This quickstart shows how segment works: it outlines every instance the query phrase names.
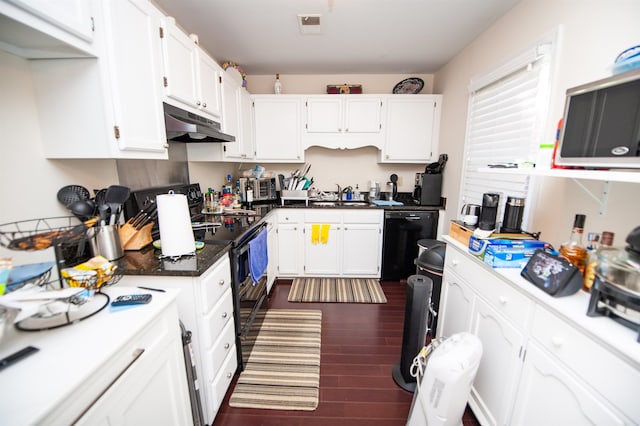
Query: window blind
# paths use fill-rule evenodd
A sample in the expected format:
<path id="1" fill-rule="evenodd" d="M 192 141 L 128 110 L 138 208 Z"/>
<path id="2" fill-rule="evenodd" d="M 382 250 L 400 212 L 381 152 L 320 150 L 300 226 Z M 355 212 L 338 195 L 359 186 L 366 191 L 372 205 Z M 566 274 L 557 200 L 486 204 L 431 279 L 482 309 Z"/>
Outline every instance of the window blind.
<path id="1" fill-rule="evenodd" d="M 488 164 L 507 163 L 535 162 L 542 132 L 548 100 L 549 72 L 549 49 L 538 47 L 526 52 L 505 65 L 472 80 L 470 87 L 470 95 L 462 179 L 460 195 L 462 203 L 472 203 L 481 204 L 483 192 L 501 193 L 501 212 L 507 196 L 527 197 L 529 188 L 529 176 L 523 175 L 501 174 L 486 172 Z M 479 168 L 486 168 L 480 173 Z"/>

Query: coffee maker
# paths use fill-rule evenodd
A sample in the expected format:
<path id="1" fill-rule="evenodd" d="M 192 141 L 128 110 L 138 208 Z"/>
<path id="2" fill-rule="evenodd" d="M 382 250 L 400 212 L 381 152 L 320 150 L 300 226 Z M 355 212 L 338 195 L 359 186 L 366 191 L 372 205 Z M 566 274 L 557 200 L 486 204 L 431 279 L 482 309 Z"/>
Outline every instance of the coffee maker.
<path id="1" fill-rule="evenodd" d="M 416 173 L 415 184 L 413 196 L 414 200 L 421 206 L 437 206 L 441 205 L 442 174 L 438 174 Z"/>
<path id="2" fill-rule="evenodd" d="M 494 230 L 496 227 L 496 222 L 497 212 L 499 204 L 500 195 L 495 193 L 484 193 L 482 197 L 482 206 L 481 213 L 479 218 L 478 225 L 481 230 Z"/>

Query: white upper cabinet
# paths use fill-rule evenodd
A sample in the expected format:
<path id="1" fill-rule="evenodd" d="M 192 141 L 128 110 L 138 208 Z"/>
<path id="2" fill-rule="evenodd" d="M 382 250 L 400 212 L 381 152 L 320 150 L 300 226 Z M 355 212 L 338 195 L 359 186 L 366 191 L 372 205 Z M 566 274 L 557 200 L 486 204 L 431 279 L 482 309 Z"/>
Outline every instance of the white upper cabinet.
<path id="1" fill-rule="evenodd" d="M 304 147 L 316 145 L 331 148 L 356 148 L 369 145 L 380 147 L 382 126 L 382 114 L 383 102 L 381 96 L 367 95 L 318 95 L 305 98 L 306 112 L 304 130 Z"/>
<path id="2" fill-rule="evenodd" d="M 188 107 L 193 108 L 195 112 L 203 112 L 210 115 L 219 121 L 221 113 L 220 85 L 219 80 L 222 69 L 198 46 L 196 42 L 178 27 L 172 17 L 166 17 L 164 21 L 162 35 L 163 69 L 163 82 L 165 89 L 165 101 L 180 107 Z"/>
<path id="3" fill-rule="evenodd" d="M 96 42 L 99 54 L 98 58 L 38 60 L 30 63 L 34 82 L 43 138 L 43 152 L 47 158 L 127 158 L 166 159 L 168 155 L 162 103 L 161 52 L 159 30 L 163 14 L 147 0 L 112 0 L 102 2 L 96 23 Z"/>
<path id="4" fill-rule="evenodd" d="M 301 142 L 301 111 L 302 97 L 297 95 L 252 95 L 254 129 L 255 161 L 267 162 L 304 163 L 304 153 Z"/>
<path id="5" fill-rule="evenodd" d="M 411 94 L 409 95 L 393 95 L 386 98 L 385 136 L 380 159 L 381 163 L 423 163 L 437 161 L 442 95 L 417 95 Z"/>
<path id="6" fill-rule="evenodd" d="M 85 0 L 0 0 L 0 14 L 3 18 L 0 25 L 0 48 L 22 57 L 29 58 L 53 58 L 93 56 L 94 20 L 93 2 Z"/>

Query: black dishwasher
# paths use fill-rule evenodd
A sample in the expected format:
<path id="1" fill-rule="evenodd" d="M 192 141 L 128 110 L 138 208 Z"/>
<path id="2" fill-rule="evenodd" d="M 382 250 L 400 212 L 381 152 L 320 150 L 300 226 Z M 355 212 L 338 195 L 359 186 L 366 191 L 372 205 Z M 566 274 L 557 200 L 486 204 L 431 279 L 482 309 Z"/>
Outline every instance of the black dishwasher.
<path id="1" fill-rule="evenodd" d="M 415 274 L 416 268 L 414 261 L 417 257 L 418 251 L 418 239 L 436 239 L 439 214 L 437 210 L 431 211 L 399 210 L 385 210 L 381 280 L 396 280 L 406 279 L 410 276 Z"/>

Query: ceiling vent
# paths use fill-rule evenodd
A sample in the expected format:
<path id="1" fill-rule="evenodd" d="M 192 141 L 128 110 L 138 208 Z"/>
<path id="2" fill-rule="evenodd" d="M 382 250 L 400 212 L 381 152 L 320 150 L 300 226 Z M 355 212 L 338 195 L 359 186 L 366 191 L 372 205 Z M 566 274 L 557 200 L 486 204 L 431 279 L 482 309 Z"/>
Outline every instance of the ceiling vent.
<path id="1" fill-rule="evenodd" d="M 319 14 L 298 14 L 298 24 L 300 33 L 304 35 L 309 34 L 321 34 L 321 28 L 320 21 L 321 15 Z"/>

